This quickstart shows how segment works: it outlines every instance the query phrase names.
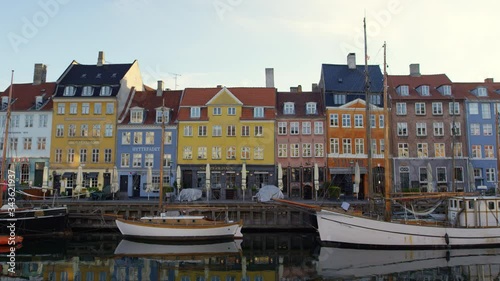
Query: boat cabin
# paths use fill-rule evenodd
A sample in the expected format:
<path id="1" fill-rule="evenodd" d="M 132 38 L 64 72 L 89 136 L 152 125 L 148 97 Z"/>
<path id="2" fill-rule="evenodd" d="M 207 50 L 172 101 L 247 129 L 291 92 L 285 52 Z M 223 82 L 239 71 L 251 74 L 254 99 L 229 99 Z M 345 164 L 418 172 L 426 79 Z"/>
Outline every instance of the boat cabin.
<path id="1" fill-rule="evenodd" d="M 499 219 L 500 215 L 500 197 L 492 196 L 467 196 L 465 197 L 453 197 L 448 200 L 448 218 L 449 222 L 458 227 L 475 228 L 500 227 Z"/>

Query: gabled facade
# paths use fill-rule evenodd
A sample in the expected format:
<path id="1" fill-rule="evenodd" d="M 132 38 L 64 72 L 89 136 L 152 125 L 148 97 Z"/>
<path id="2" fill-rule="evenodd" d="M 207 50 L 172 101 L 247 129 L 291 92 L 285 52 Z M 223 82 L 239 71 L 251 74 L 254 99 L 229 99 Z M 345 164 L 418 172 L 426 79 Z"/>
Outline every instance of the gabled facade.
<path id="1" fill-rule="evenodd" d="M 176 178 L 177 148 L 177 128 L 176 121 L 180 99 L 182 91 L 163 91 L 163 83 L 159 82 L 159 86 L 157 90 L 138 91 L 134 93 L 130 104 L 118 121 L 117 148 L 116 167 L 118 168 L 120 191 L 127 192 L 128 197 L 159 197 L 160 169 L 163 169 L 163 187 L 173 186 Z M 149 166 L 152 170 L 152 179 L 153 191 L 148 191 L 146 187 Z M 164 149 L 163 162 L 161 155 L 162 127 L 165 127 Z"/>
<path id="2" fill-rule="evenodd" d="M 283 174 L 283 192 L 292 198 L 314 199 L 316 194 L 314 173 L 315 165 L 318 165 L 318 188 L 323 185 L 326 178 L 325 117 L 324 106 L 320 92 L 277 92 L 276 140 L 276 163 L 281 163 Z"/>
<path id="3" fill-rule="evenodd" d="M 369 118 L 367 118 L 365 83 L 365 66 L 356 65 L 355 54 L 349 54 L 347 58 L 347 65 L 337 65 L 323 64 L 319 86 L 322 92 L 326 109 L 327 126 L 326 127 L 328 149 L 327 160 L 329 172 L 329 179 L 332 184 L 340 187 L 343 194 L 350 196 L 358 191 L 357 198 L 364 198 L 368 193 L 368 181 L 367 177 L 368 163 L 368 150 L 371 145 L 372 163 L 373 187 L 376 192 L 381 192 L 384 185 L 384 165 L 383 161 L 384 141 L 384 129 L 385 123 L 383 109 L 383 77 L 379 65 L 368 65 L 368 71 L 369 87 L 368 91 L 370 104 Z M 354 177 L 356 162 L 360 168 L 361 180 L 359 184 L 359 190 L 354 189 Z M 371 139 L 367 141 L 367 126 L 369 122 L 371 130 Z"/>
<path id="4" fill-rule="evenodd" d="M 389 87 L 388 92 L 391 99 L 391 149 L 393 158 L 394 177 L 393 181 L 396 191 L 400 192 L 411 189 L 418 189 L 424 191 L 466 191 L 468 186 L 468 173 L 467 146 L 465 119 L 464 94 L 454 90 L 451 81 L 445 74 L 429 75 L 420 75 L 419 64 L 411 64 L 410 69 L 410 75 L 388 75 L 388 81 Z"/>
<path id="5" fill-rule="evenodd" d="M 9 127 L 7 134 L 8 139 L 6 157 L 6 168 L 2 167 L 3 173 L 10 164 L 13 164 L 16 172 L 16 183 L 21 185 L 42 187 L 44 167 L 48 167 L 49 163 L 51 139 L 52 111 L 52 95 L 57 83 L 46 83 L 46 66 L 42 64 L 35 64 L 35 73 L 33 83 L 17 84 L 13 84 L 12 88 L 11 115 Z M 5 129 L 10 86 L 0 95 L 1 104 L 0 111 L 0 128 L 1 132 L 0 145 L 0 150 L 3 150 L 4 144 Z"/>
<path id="6" fill-rule="evenodd" d="M 50 164 L 51 172 L 54 178 L 54 187 L 71 193 L 76 184 L 77 171 L 80 165 L 83 170 L 83 187 L 93 187 L 102 188 L 111 184 L 111 173 L 114 169 L 116 152 L 116 130 L 117 118 L 125 108 L 133 92 L 144 90 L 137 60 L 128 64 L 104 64 L 104 55 L 100 51 L 97 65 L 83 65 L 73 61 L 58 80 L 54 97 L 51 160 Z"/>
<path id="7" fill-rule="evenodd" d="M 275 88 L 232 88 L 218 87 L 216 88 L 185 88 L 181 102 L 178 120 L 179 131 L 178 152 L 178 163 L 181 169 L 181 184 L 183 188 L 197 188 L 206 191 L 206 168 L 208 163 L 210 168 L 210 185 L 212 198 L 231 198 L 242 195 L 240 187 L 242 182 L 241 173 L 243 162 L 246 166 L 247 176 L 247 194 L 251 195 L 248 190 L 254 187 L 257 188 L 264 184 L 275 184 L 276 172 L 274 163 L 275 147 L 275 136 L 276 92 Z"/>
<path id="8" fill-rule="evenodd" d="M 453 83 L 453 93 L 459 93 L 465 96 L 465 110 L 466 122 L 464 128 L 464 133 L 468 135 L 467 147 L 463 147 L 468 153 L 470 161 L 470 168 L 472 168 L 468 175 L 469 179 L 468 185 L 470 190 L 474 190 L 479 186 L 485 186 L 489 189 L 493 189 L 498 187 L 498 150 L 499 146 L 498 139 L 498 111 L 500 103 L 500 83 L 494 83 L 492 78 L 485 79 L 484 83 Z"/>

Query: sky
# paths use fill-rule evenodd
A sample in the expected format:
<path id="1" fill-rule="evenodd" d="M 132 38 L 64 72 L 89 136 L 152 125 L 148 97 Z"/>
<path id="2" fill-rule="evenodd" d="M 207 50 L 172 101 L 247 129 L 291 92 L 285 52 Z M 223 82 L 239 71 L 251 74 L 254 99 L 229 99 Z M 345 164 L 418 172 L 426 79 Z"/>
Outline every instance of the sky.
<path id="1" fill-rule="evenodd" d="M 47 81 L 56 81 L 73 60 L 83 64 L 96 64 L 98 51 L 104 51 L 106 63 L 130 63 L 138 61 L 145 84 L 155 88 L 158 80 L 164 80 L 167 88 L 180 89 L 188 87 L 214 87 L 221 84 L 230 87 L 265 87 L 265 68 L 274 68 L 275 87 L 285 92 L 292 86 L 302 85 L 303 91 L 311 90 L 311 84 L 319 82 L 322 63 L 345 64 L 348 52 L 356 53 L 357 64 L 364 64 L 363 20 L 366 16 L 369 64 L 383 65 L 383 43 L 387 41 L 387 62 L 389 75 L 405 75 L 409 73 L 409 64 L 419 63 L 421 74 L 445 73 L 454 82 L 479 82 L 490 77 L 500 81 L 500 69 L 497 65 L 500 61 L 500 1 L 494 0 L 467 1 L 463 0 L 420 1 L 402 0 L 359 0 L 353 1 L 325 0 L 27 0 L 0 1 L 1 16 L 0 21 L 0 92 L 8 87 L 14 69 L 14 83 L 27 83 L 32 81 L 34 63 L 44 63 L 48 66 Z"/>

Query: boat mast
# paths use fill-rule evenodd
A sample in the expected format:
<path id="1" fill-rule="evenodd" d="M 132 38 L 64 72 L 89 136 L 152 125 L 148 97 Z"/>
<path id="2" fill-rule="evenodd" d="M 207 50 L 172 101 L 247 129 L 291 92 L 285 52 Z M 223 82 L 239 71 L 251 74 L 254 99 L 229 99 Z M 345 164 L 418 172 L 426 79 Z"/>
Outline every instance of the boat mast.
<path id="1" fill-rule="evenodd" d="M 367 161 L 367 170 L 368 192 L 368 197 L 371 203 L 373 199 L 372 166 L 372 156 L 371 133 L 371 125 L 370 102 L 370 89 L 369 84 L 368 61 L 367 47 L 366 24 L 366 18 L 364 18 L 364 41 L 365 63 L 365 92 L 366 114 L 366 133 Z M 372 206 L 372 203 L 369 204 Z M 373 210 L 373 208 L 370 209 Z"/>
<path id="2" fill-rule="evenodd" d="M 391 147 L 389 141 L 389 125 L 388 90 L 387 72 L 386 53 L 386 43 L 385 41 L 383 46 L 384 50 L 384 64 L 383 68 L 384 74 L 384 86 L 383 90 L 384 112 L 384 172 L 384 183 L 385 213 L 385 220 L 390 222 L 392 213 L 390 196 L 392 191 L 391 165 L 389 157 L 389 148 Z"/>
<path id="3" fill-rule="evenodd" d="M 7 159 L 6 160 L 7 154 L 8 134 L 9 124 L 11 113 L 11 106 L 13 82 L 14 70 L 12 70 L 11 78 L 11 82 L 9 90 L 9 94 L 8 99 L 6 116 L 5 129 L 4 137 L 3 141 L 2 162 L 2 177 L 4 184 L 7 184 L 8 174 L 8 168 L 6 167 Z M 3 188 L 4 187 L 0 188 L 0 205 L 3 205 L 3 196 L 2 192 Z"/>
<path id="4" fill-rule="evenodd" d="M 456 192 L 456 182 L 455 184 L 456 178 L 456 173 L 455 169 L 456 165 L 455 154 L 456 131 L 455 120 L 456 120 L 455 101 L 455 100 L 455 99 L 452 93 L 451 99 L 452 97 L 452 110 L 453 114 L 452 121 L 452 172 L 452 192 Z"/>
<path id="5" fill-rule="evenodd" d="M 164 160 L 165 162 L 164 156 L 164 152 L 165 132 L 165 114 L 164 99 L 162 99 L 162 118 L 161 133 L 160 154 L 160 170 L 159 189 L 160 193 L 159 200 L 159 208 L 162 209 L 163 205 L 163 180 Z"/>

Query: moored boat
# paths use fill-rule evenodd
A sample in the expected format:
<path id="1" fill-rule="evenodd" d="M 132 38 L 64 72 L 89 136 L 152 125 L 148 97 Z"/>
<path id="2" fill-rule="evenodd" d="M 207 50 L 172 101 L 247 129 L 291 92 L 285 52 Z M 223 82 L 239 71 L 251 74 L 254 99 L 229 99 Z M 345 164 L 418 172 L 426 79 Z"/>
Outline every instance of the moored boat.
<path id="1" fill-rule="evenodd" d="M 64 234 L 68 229 L 68 212 L 67 207 L 49 207 L 45 208 L 16 208 L 13 212 L 6 209 L 0 209 L 0 234 L 9 234 L 13 230 L 16 235 L 23 235 L 50 236 Z M 14 229 L 11 228 L 14 224 Z"/>

